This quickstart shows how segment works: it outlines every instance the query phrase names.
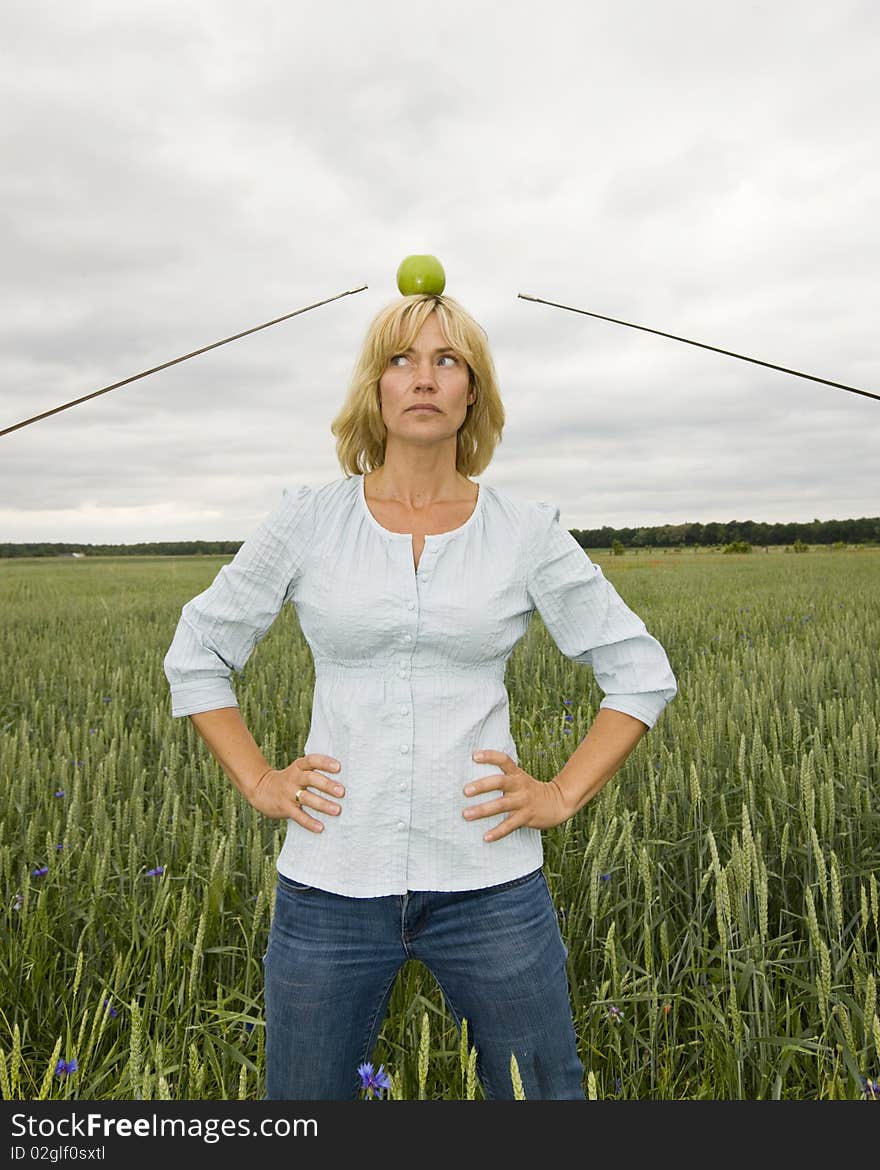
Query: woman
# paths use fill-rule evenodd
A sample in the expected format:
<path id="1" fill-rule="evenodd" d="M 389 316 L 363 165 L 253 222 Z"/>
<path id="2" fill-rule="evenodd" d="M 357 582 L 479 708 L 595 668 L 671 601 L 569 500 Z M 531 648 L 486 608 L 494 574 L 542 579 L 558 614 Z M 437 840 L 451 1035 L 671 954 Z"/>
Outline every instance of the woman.
<path id="1" fill-rule="evenodd" d="M 165 662 L 174 717 L 188 715 L 213 755 L 250 804 L 266 816 L 287 819 L 265 967 L 267 1099 L 352 1099 L 358 1095 L 358 1065 L 370 1060 L 398 971 L 409 957 L 430 968 L 459 1027 L 466 1017 L 486 1098 L 512 1098 L 511 1053 L 515 1054 L 527 1099 L 583 1099 L 583 1066 L 578 1056 L 565 967 L 567 955 L 543 871 L 541 833 L 573 816 L 616 772 L 677 690 L 666 653 L 559 522 L 559 508 L 518 498 L 468 478 L 487 467 L 503 429 L 504 413 L 484 332 L 455 299 L 418 294 L 391 303 L 370 325 L 346 403 L 332 426 L 344 477 L 321 487 L 293 486 L 207 590 L 186 604 Z M 590 666 L 605 694 L 588 734 L 558 775 L 544 782 L 521 770 L 510 730 L 504 665 L 536 609 L 564 655 Z M 311 726 L 301 757 L 277 769 L 266 759 L 241 719 L 229 675 L 242 667 L 287 600 L 293 603 L 316 664 Z"/>

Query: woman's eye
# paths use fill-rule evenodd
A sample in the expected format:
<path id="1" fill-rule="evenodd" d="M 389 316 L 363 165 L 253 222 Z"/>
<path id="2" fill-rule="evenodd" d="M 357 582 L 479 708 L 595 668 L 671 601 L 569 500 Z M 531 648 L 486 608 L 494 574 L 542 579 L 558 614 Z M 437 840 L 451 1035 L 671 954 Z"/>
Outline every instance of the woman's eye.
<path id="1" fill-rule="evenodd" d="M 438 364 L 447 368 L 452 367 L 458 364 L 458 358 L 452 354 L 441 354 L 437 359 Z M 395 354 L 389 360 L 389 366 L 401 367 L 408 363 L 410 359 L 409 355 L 405 354 Z"/>

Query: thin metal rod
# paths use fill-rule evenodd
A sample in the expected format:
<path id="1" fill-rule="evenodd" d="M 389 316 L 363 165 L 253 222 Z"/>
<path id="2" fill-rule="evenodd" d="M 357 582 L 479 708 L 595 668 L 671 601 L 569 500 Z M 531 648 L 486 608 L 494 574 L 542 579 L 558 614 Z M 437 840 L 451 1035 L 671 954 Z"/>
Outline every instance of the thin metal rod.
<path id="1" fill-rule="evenodd" d="M 355 289 L 346 291 L 221 340 L 149 369 L 130 377 L 31 417 L 9 427 L 0 430 L 0 436 L 10 433 L 27 425 L 120 387 L 233 341 L 339 299 L 365 290 L 369 287 L 365 285 Z"/>
<path id="2" fill-rule="evenodd" d="M 773 369 L 861 395 L 880 401 L 880 394 L 857 388 L 795 370 L 703 343 L 585 310 L 523 294 L 518 294 L 518 298 L 556 307 L 665 337 Z"/>

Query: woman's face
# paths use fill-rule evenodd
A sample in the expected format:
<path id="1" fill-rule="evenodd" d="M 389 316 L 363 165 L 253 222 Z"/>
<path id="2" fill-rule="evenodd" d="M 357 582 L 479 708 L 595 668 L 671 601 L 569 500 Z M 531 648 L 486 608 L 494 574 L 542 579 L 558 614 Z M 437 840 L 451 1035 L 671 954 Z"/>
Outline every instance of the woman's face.
<path id="1" fill-rule="evenodd" d="M 392 354 L 379 382 L 380 401 L 383 420 L 389 433 L 409 441 L 434 442 L 455 435 L 466 418 L 468 405 L 474 401 L 475 395 L 470 386 L 470 372 L 466 361 L 450 347 L 444 337 L 436 313 L 431 313 L 408 351 Z M 433 407 L 433 409 L 413 409 L 419 407 Z"/>

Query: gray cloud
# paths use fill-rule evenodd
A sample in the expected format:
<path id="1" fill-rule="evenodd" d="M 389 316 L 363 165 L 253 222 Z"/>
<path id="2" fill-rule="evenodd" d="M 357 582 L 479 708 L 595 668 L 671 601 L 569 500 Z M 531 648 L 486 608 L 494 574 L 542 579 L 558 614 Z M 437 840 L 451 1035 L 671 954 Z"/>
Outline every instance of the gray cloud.
<path id="1" fill-rule="evenodd" d="M 395 293 L 394 272 L 404 254 L 431 251 L 445 263 L 449 290 L 488 328 L 509 418 L 503 441 L 482 479 L 528 497 L 552 499 L 570 527 L 741 518 L 789 520 L 878 514 L 878 403 L 651 335 L 519 300 L 518 291 L 545 297 L 880 392 L 875 286 L 879 255 L 876 68 L 878 15 L 868 4 L 723 9 L 687 0 L 656 7 L 634 1 L 507 5 L 501 22 L 496 8 L 450 3 L 440 12 L 398 2 L 370 6 L 258 3 L 245 11 L 225 0 L 206 11 L 168 3 L 32 5 L 4 14 L 4 167 L 1 176 L 4 310 L 0 320 L 0 427 L 337 292 L 368 282 L 369 290 L 209 353 L 0 438 L 0 540 L 242 539 L 288 482 L 324 483 L 340 475 L 329 425 L 339 407 L 367 321 Z"/>

